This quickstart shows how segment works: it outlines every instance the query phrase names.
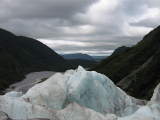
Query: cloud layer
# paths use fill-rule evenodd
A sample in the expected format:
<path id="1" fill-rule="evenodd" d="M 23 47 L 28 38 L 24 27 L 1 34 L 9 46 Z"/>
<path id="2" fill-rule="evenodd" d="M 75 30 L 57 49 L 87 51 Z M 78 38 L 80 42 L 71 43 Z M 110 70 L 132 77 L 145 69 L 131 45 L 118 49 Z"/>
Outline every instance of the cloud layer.
<path id="1" fill-rule="evenodd" d="M 18 35 L 24 35 L 36 38 L 48 45 L 58 52 L 63 53 L 81 52 L 95 55 L 100 54 L 104 54 L 108 55 L 117 47 L 123 45 L 132 45 L 141 40 L 143 36 L 155 27 L 159 25 L 160 17 L 160 0 L 141 0 L 137 1 L 133 0 L 76 0 L 14 0 L 1 0 L 0 9 L 0 27 L 4 28 L 13 32 Z"/>

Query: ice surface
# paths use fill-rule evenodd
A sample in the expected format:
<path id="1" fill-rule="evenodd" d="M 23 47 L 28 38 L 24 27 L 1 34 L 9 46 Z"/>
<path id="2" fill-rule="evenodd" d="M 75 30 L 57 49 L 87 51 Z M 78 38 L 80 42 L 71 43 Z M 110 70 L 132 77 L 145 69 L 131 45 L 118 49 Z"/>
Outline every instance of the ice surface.
<path id="1" fill-rule="evenodd" d="M 110 79 L 105 76 L 95 72 L 90 72 L 85 70 L 81 67 L 79 67 L 76 71 L 68 72 L 64 74 L 56 74 L 54 75 L 46 81 L 42 83 L 36 85 L 29 90 L 23 97 L 23 98 L 28 100 L 29 102 L 33 104 L 45 106 L 52 109 L 61 109 L 71 102 L 75 102 L 79 104 L 87 107 L 104 114 L 108 113 L 112 113 L 116 114 L 120 116 L 123 115 L 123 111 L 125 111 L 125 109 L 130 109 L 131 114 L 132 113 L 138 109 L 138 107 L 135 103 L 135 99 L 134 101 L 130 96 L 126 95 L 123 91 L 116 87 Z M 127 114 L 127 112 L 124 113 Z"/>
<path id="2" fill-rule="evenodd" d="M 11 92 L 6 93 L 5 96 L 12 97 L 21 97 L 23 95 L 22 92 L 11 91 Z"/>
<path id="3" fill-rule="evenodd" d="M 62 109 L 63 106 L 65 102 L 67 96 L 66 85 L 65 81 L 67 80 L 73 71 L 69 71 L 64 74 L 62 74 L 58 73 L 54 75 L 47 80 L 41 83 L 37 84 L 29 90 L 26 94 L 21 97 L 25 99 L 26 99 L 31 103 L 37 105 L 45 106 L 52 109 Z"/>
<path id="4" fill-rule="evenodd" d="M 129 96 L 119 88 L 115 86 L 113 82 L 110 79 L 103 75 L 92 71 L 87 71 L 80 67 L 76 70 L 72 70 L 68 71 L 63 74 L 59 73 L 55 74 L 44 82 L 36 84 L 36 85 L 29 89 L 27 93 L 23 95 L 19 92 L 10 92 L 3 96 L 0 96 L 0 111 L 7 113 L 8 116 L 13 119 L 20 119 L 24 120 L 36 118 L 39 118 L 55 120 L 160 120 L 160 84 L 156 88 L 154 94 L 151 100 L 145 105 L 143 105 L 143 101 L 134 98 Z"/>
<path id="5" fill-rule="evenodd" d="M 81 67 L 79 67 L 77 71 L 66 81 L 68 102 L 69 101 L 71 102 L 75 102 L 79 104 L 87 107 L 92 109 L 96 111 L 104 114 L 108 113 L 112 113 L 116 114 L 120 116 L 122 115 L 124 110 L 126 109 L 130 109 L 132 113 L 133 112 L 137 109 L 136 108 L 138 109 L 138 106 L 135 105 L 135 101 L 129 96 L 124 93 L 123 91 L 116 87 L 110 79 L 103 75 L 95 72 L 93 70 L 92 72 L 86 71 Z"/>
<path id="6" fill-rule="evenodd" d="M 155 88 L 154 93 L 152 97 L 150 102 L 155 102 L 160 103 L 160 84 Z"/>

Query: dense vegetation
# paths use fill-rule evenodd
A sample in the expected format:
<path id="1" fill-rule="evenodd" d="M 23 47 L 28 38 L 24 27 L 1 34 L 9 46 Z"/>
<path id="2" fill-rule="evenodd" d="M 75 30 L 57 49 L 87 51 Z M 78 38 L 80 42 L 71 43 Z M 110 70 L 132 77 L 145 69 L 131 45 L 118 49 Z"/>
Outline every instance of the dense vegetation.
<path id="1" fill-rule="evenodd" d="M 0 30 L 0 92 L 10 84 L 19 80 L 23 80 L 21 79 L 24 78 L 25 74 L 35 71 L 43 71 L 47 70 L 54 71 L 58 71 L 62 72 L 66 70 L 71 68 L 70 64 L 62 57 L 56 53 L 51 49 L 45 45 L 34 39 L 26 37 L 21 36 L 17 36 L 5 30 L 1 29 Z"/>
<path id="2" fill-rule="evenodd" d="M 144 37 L 142 41 L 130 48 L 127 48 L 117 53 L 113 53 L 110 57 L 108 57 L 104 60 L 98 65 L 92 69 L 97 71 L 106 75 L 110 78 L 118 85 L 123 89 L 129 93 L 129 94 L 139 98 L 145 98 L 149 99 L 151 96 L 155 87 L 160 81 L 160 27 L 158 27 L 152 31 Z"/>

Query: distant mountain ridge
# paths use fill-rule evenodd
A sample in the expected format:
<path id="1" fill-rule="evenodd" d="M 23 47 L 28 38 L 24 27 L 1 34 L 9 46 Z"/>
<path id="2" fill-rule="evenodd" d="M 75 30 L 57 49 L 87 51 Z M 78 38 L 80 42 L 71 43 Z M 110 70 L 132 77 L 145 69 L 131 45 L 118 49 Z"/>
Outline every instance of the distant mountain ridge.
<path id="1" fill-rule="evenodd" d="M 2 29 L 0 29 L 0 90 L 2 90 L 5 88 L 10 84 L 14 82 L 22 79 L 26 73 L 28 73 L 36 71 L 46 71 L 44 70 L 52 71 L 63 72 L 66 70 L 71 68 L 69 63 L 66 60 L 51 49 L 42 43 L 34 39 L 22 36 L 17 36 L 12 33 Z"/>
<path id="2" fill-rule="evenodd" d="M 102 73 L 106 75 L 110 78 L 119 86 L 126 91 L 131 95 L 140 98 L 145 98 L 149 99 L 151 96 L 155 87 L 160 81 L 160 26 L 159 26 L 144 37 L 142 41 L 132 47 L 128 48 L 125 48 L 125 50 L 121 51 L 117 54 L 113 53 L 112 55 L 105 59 L 98 65 L 92 69 L 98 72 Z"/>
<path id="3" fill-rule="evenodd" d="M 102 55 L 100 56 L 91 56 L 96 60 L 94 61 L 100 62 L 104 59 L 108 57 L 108 55 L 104 55 L 106 56 Z"/>
<path id="4" fill-rule="evenodd" d="M 87 54 L 77 53 L 74 54 L 66 54 L 62 55 L 67 61 L 68 59 L 68 61 L 72 66 L 72 67 L 76 69 L 79 65 L 84 67 L 85 68 L 89 68 L 95 66 L 97 63 L 94 58 L 91 58 L 93 57 Z"/>
<path id="5" fill-rule="evenodd" d="M 77 53 L 73 53 L 75 54 L 66 54 L 62 55 L 64 58 L 69 60 L 78 59 L 84 60 L 95 61 L 94 58 L 87 54 Z"/>

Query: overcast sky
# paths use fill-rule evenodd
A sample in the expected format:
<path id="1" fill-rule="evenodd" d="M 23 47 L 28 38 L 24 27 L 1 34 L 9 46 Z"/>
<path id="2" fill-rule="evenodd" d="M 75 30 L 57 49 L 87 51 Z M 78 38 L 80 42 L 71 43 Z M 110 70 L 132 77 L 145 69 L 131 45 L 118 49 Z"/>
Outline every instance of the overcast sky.
<path id="1" fill-rule="evenodd" d="M 67 53 L 80 52 L 89 54 L 94 55 L 107 55 L 111 53 L 114 49 L 120 46 L 125 45 L 129 46 L 134 44 L 141 40 L 143 36 L 153 29 L 159 25 L 160 21 L 160 0 L 97 0 L 0 0 L 0 27 L 11 31 L 18 35 L 23 35 L 35 38 L 46 44 L 59 53 Z"/>

